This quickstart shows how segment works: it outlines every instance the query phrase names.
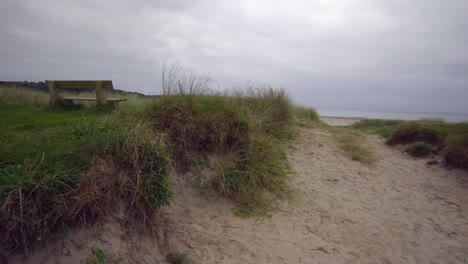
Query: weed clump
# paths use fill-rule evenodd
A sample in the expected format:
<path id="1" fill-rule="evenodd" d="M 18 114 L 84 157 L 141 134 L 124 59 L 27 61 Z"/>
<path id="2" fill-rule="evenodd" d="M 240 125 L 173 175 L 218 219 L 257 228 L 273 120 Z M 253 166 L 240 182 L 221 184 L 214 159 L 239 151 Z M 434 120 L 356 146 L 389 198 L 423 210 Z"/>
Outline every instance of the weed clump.
<path id="1" fill-rule="evenodd" d="M 416 157 L 426 157 L 430 155 L 433 151 L 433 146 L 429 144 L 422 142 L 417 142 L 409 145 L 408 146 L 406 150 L 411 156 Z"/>

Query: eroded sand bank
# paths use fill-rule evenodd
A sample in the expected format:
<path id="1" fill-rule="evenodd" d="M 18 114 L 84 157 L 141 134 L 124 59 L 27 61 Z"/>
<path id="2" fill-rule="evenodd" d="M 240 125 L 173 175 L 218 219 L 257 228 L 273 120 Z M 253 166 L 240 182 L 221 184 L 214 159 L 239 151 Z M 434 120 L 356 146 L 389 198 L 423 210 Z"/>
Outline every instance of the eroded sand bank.
<path id="1" fill-rule="evenodd" d="M 295 172 L 292 183 L 296 191 L 296 198 L 279 206 L 281 210 L 266 219 L 242 219 L 233 215 L 234 204 L 209 191 L 203 192 L 193 186 L 193 175 L 186 175 L 174 181 L 176 197 L 171 207 L 164 210 L 158 219 L 161 229 L 153 234 L 139 235 L 131 234 L 127 226 L 117 220 L 83 236 L 83 232 L 68 234 L 65 239 L 50 244 L 27 260 L 19 257 L 12 259 L 12 263 L 65 263 L 82 259 L 88 255 L 93 244 L 98 245 L 111 256 L 123 258 L 121 263 L 165 263 L 165 253 L 175 250 L 188 253 L 196 263 L 423 263 L 468 263 L 468 173 L 460 170 L 448 170 L 437 165 L 427 166 L 426 160 L 414 159 L 399 151 L 388 147 L 376 136 L 368 136 L 369 143 L 380 159 L 375 165 L 367 166 L 354 161 L 341 154 L 328 131 L 314 129 L 300 129 L 295 141 L 289 149 L 289 159 Z"/>

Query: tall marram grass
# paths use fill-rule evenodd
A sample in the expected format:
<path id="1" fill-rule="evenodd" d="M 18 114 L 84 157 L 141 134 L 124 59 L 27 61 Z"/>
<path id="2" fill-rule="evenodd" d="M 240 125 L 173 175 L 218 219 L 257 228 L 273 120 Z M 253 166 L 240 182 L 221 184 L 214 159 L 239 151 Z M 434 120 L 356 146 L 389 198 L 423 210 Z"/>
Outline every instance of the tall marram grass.
<path id="1" fill-rule="evenodd" d="M 146 120 L 151 123 L 154 129 L 168 136 L 171 153 L 177 168 L 185 169 L 196 163 L 194 157 L 206 154 L 213 154 L 221 159 L 211 181 L 212 186 L 222 194 L 237 201 L 242 205 L 251 208 L 269 205 L 266 197 L 271 197 L 271 194 L 284 195 L 287 191 L 287 182 L 289 171 L 284 145 L 291 136 L 291 131 L 294 118 L 292 102 L 283 89 L 261 88 L 256 89 L 252 88 L 227 92 L 215 92 L 211 85 L 211 79 L 206 74 L 198 77 L 192 74 L 187 75 L 181 74 L 180 68 L 176 65 L 170 68 L 165 68 L 163 72 L 163 96 L 152 105 L 144 114 Z"/>
<path id="2" fill-rule="evenodd" d="M 283 89 L 276 90 L 269 88 L 265 88 L 229 94 L 212 93 L 208 94 L 188 92 L 173 94 L 167 91 L 160 102 L 155 104 L 146 117 L 152 122 L 155 129 L 168 135 L 171 143 L 172 156 L 180 167 L 191 166 L 193 153 L 215 153 L 223 159 L 222 164 L 212 181 L 213 186 L 222 194 L 238 201 L 244 206 L 253 207 L 266 204 L 265 191 L 280 195 L 285 193 L 287 185 L 288 166 L 283 146 L 290 133 L 292 119 L 291 102 Z"/>

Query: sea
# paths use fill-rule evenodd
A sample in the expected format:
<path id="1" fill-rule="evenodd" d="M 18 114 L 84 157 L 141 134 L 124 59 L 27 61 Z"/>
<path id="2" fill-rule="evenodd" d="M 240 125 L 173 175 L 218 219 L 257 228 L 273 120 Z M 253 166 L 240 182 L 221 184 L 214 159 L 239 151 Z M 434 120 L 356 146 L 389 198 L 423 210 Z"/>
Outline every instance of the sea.
<path id="1" fill-rule="evenodd" d="M 321 109 L 317 109 L 320 116 L 339 117 L 355 117 L 359 118 L 380 119 L 394 119 L 409 120 L 432 119 L 442 119 L 447 122 L 468 122 L 468 114 L 454 113 L 435 113 L 413 112 L 396 112 L 374 111 L 352 110 L 341 110 Z"/>

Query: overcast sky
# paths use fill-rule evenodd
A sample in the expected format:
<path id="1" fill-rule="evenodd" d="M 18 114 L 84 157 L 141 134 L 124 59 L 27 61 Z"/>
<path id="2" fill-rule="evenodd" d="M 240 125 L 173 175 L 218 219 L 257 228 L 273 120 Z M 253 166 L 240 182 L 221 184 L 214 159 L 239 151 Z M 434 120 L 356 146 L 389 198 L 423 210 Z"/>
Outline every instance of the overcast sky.
<path id="1" fill-rule="evenodd" d="M 468 0 L 330 0 L 278 1 L 274 0 L 256 1 L 249 0 L 227 1 L 203 0 L 182 1 L 128 0 L 99 1 L 93 0 L 68 1 L 64 0 L 0 0 L 0 80 L 91 79 L 113 79 L 117 88 L 152 94 L 160 92 L 161 67 L 164 60 L 179 60 L 187 70 L 202 73 L 208 72 L 221 87 L 236 85 L 241 86 L 248 82 L 286 88 L 296 102 L 317 108 L 339 109 L 468 113 Z"/>

